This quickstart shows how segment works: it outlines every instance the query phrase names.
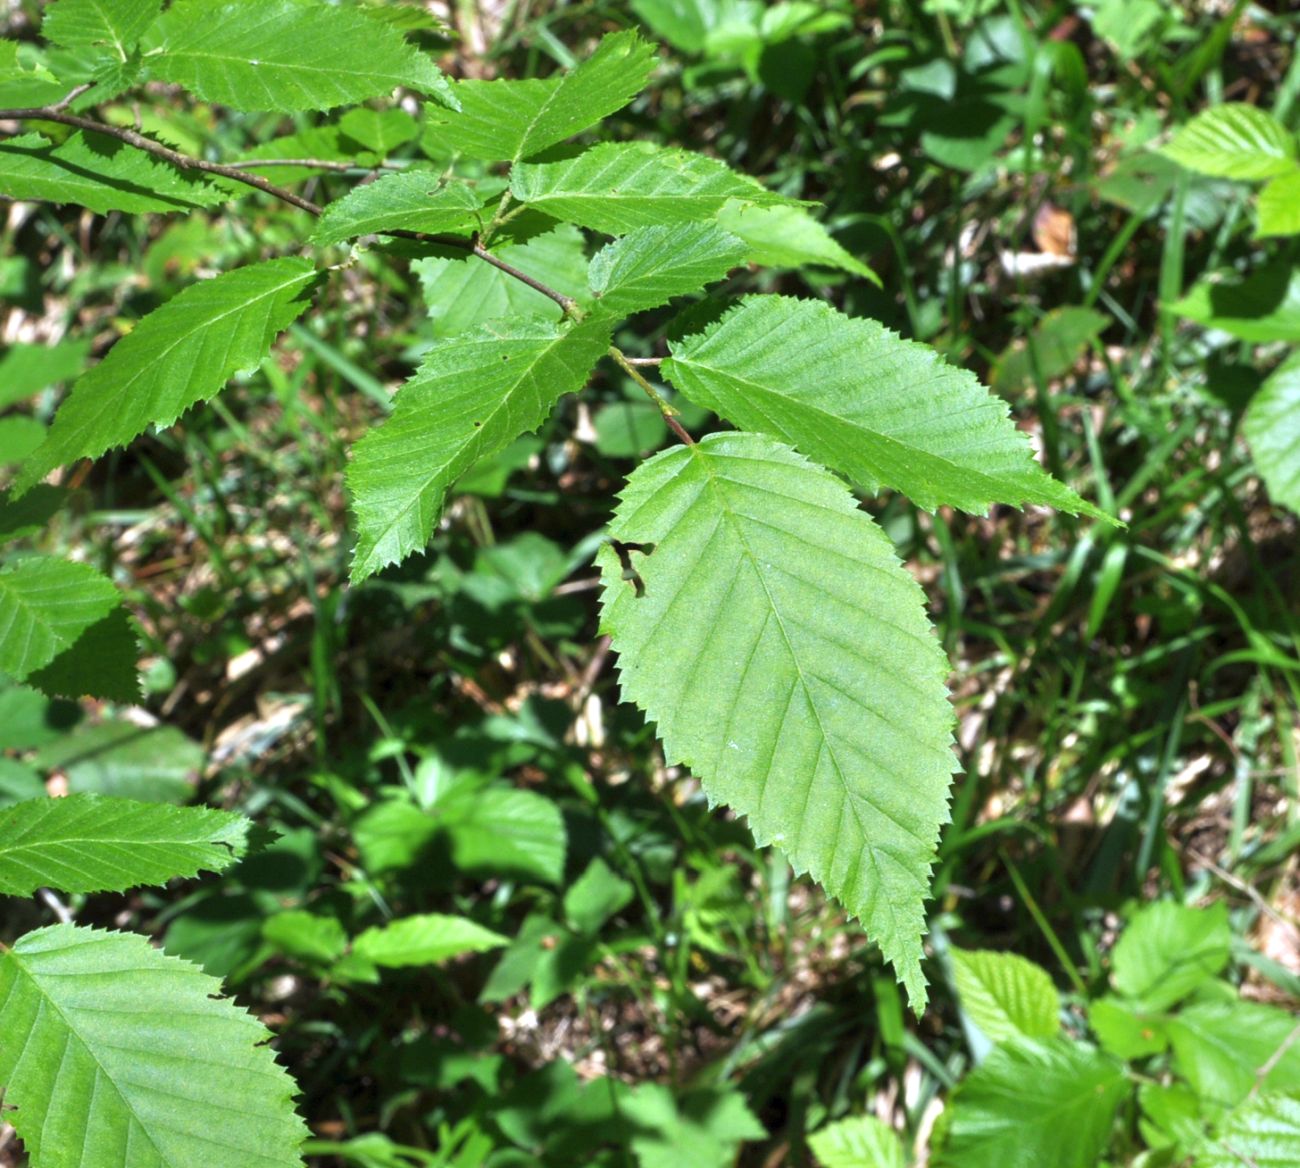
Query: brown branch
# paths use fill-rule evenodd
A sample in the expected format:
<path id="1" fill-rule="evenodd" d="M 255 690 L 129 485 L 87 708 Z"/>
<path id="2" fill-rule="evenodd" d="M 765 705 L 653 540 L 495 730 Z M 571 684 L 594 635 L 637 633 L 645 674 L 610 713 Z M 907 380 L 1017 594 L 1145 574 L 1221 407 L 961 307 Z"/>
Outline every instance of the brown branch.
<path id="1" fill-rule="evenodd" d="M 660 410 L 667 425 L 685 445 L 695 445 L 694 440 L 676 418 L 677 412 L 640 373 L 622 351 L 612 344 L 608 350 L 608 354 L 655 403 Z"/>
<path id="2" fill-rule="evenodd" d="M 31 120 L 51 121 L 115 138 L 183 169 L 213 174 L 247 185 L 317 217 L 323 214 L 324 208 L 313 202 L 248 171 L 235 166 L 198 159 L 170 148 L 136 131 L 68 113 L 54 106 L 40 108 L 0 109 L 0 120 L 24 121 Z M 577 302 L 496 256 L 480 243 L 477 236 L 470 240 L 460 237 L 397 229 L 380 233 L 415 241 L 449 247 L 469 252 L 557 303 L 567 315 L 576 319 L 581 315 Z"/>
<path id="3" fill-rule="evenodd" d="M 90 132 L 107 135 L 187 170 L 196 170 L 221 176 L 253 187 L 280 200 L 317 216 L 322 213 L 323 208 L 293 192 L 277 186 L 259 176 L 232 166 L 210 162 L 183 154 L 135 131 L 66 112 L 52 107 L 18 109 L 0 109 L 0 120 L 46 120 L 68 125 Z"/>

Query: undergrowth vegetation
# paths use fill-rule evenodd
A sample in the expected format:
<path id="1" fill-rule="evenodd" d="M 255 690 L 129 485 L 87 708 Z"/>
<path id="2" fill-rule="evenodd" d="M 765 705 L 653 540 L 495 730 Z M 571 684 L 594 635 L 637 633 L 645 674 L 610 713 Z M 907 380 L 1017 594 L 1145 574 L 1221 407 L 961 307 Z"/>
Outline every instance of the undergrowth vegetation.
<path id="1" fill-rule="evenodd" d="M 436 5 L 395 0 L 10 0 L 0 48 L 0 1164 L 37 1168 L 260 1165 L 935 1168 L 1225 1167 L 1300 1164 L 1300 762 L 1296 512 L 1300 509 L 1299 18 L 1249 3 L 659 0 Z"/>

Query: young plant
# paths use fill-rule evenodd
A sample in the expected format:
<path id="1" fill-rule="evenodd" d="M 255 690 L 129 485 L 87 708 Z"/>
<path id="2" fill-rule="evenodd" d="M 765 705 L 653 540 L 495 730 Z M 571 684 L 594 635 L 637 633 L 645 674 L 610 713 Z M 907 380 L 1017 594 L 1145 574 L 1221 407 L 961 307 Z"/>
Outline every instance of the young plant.
<path id="1" fill-rule="evenodd" d="M 704 291 L 746 264 L 828 263 L 862 273 L 802 204 L 711 158 L 645 141 L 573 141 L 631 102 L 651 77 L 656 55 L 633 31 L 610 34 L 575 69 L 536 81 L 449 81 L 377 11 L 292 0 L 233 6 L 221 0 L 140 1 L 108 7 L 91 0 L 58 0 L 46 10 L 44 52 L 5 41 L 0 51 L 0 118 L 25 129 L 0 143 L 0 194 L 79 205 L 97 213 L 164 214 L 265 196 L 287 209 L 296 237 L 284 252 L 196 282 L 143 318 L 76 382 L 3 504 L 9 530 L 30 532 L 60 501 L 44 480 L 62 466 L 125 445 L 152 426 L 166 426 L 266 356 L 280 333 L 365 249 L 428 256 L 443 280 L 481 279 L 481 317 L 458 312 L 397 395 L 390 416 L 357 442 L 347 476 L 355 519 L 354 587 L 426 546 L 457 479 L 545 421 L 566 394 L 581 392 L 599 365 L 622 371 L 658 405 L 679 442 L 630 474 L 597 561 L 603 580 L 601 623 L 618 653 L 622 693 L 656 723 L 668 761 L 690 767 L 710 797 L 746 816 L 758 842 L 774 844 L 864 923 L 920 1011 L 927 1000 L 921 961 L 929 877 L 954 771 L 945 659 L 925 612 L 922 591 L 852 491 L 899 490 L 923 508 L 1037 504 L 1095 516 L 1102 514 L 1042 471 L 1003 402 L 929 349 L 816 300 L 753 294 L 683 318 L 663 357 L 632 359 L 613 341 L 632 317 Z M 243 1104 L 195 1089 L 193 1106 L 155 1100 L 184 1134 L 176 1158 L 142 1148 L 127 1102 L 112 1113 L 66 1106 L 70 1092 L 98 1101 L 114 1079 L 90 1053 L 72 1078 L 56 1073 L 67 1034 L 100 1026 L 63 1012 L 55 1025 L 40 969 L 55 966 L 67 926 L 28 936 L 0 958 L 0 980 L 27 988 L 0 998 L 1 1074 L 35 1165 L 62 1163 L 93 1132 L 86 1164 L 250 1163 L 251 1145 L 196 1151 Z M 234 110 L 285 112 L 357 107 L 316 135 L 302 174 L 354 170 L 347 143 L 365 140 L 381 158 L 387 133 L 410 142 L 409 116 L 359 105 L 401 89 L 424 96 L 423 158 L 322 205 L 244 165 L 199 159 L 113 117 L 115 101 L 149 81 L 165 81 Z M 111 585 L 80 564 L 30 557 L 0 573 L 0 623 L 19 631 L 0 649 L 0 670 L 56 692 L 121 697 L 134 642 Z M 77 945 L 72 962 L 92 1001 L 123 964 L 133 969 L 127 1001 L 184 1029 L 185 1000 L 206 1018 L 209 989 L 135 939 L 112 935 Z M 294 1163 L 288 1096 L 248 1079 L 280 1141 L 256 1145 L 263 1164 Z M 123 887 L 167 872 L 105 874 L 122 840 L 86 837 L 87 875 L 62 887 Z M 730 425 L 695 440 L 655 381 Z M 577 284 L 548 275 L 540 257 L 559 255 L 586 272 Z M 230 1063 L 234 1040 L 221 1028 L 200 1048 L 211 1061 Z M 44 867 L 27 884 L 62 883 Z M 13 812 L 39 821 L 43 802 Z"/>

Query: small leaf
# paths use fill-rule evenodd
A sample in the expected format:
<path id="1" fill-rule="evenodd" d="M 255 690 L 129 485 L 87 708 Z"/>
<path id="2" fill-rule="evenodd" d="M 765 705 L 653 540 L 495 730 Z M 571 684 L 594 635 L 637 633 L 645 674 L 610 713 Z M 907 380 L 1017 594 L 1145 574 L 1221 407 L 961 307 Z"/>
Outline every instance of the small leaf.
<path id="1" fill-rule="evenodd" d="M 271 1033 L 256 1019 L 220 995 L 221 984 L 185 961 L 162 954 L 141 936 L 63 924 L 27 933 L 0 957 L 0 1083 L 5 1085 L 5 1119 L 17 1129 L 35 1168 L 135 1168 L 146 1165 L 200 1165 L 211 1168 L 301 1168 L 299 1149 L 307 1129 L 293 1107 L 294 1085 L 266 1044 Z"/>
<path id="2" fill-rule="evenodd" d="M 393 149 L 417 138 L 420 132 L 420 126 L 411 115 L 400 109 L 374 110 L 367 107 L 361 107 L 347 111 L 339 121 L 338 129 L 346 136 L 374 153 L 380 158 L 386 158 Z"/>
<path id="3" fill-rule="evenodd" d="M 905 1155 L 898 1134 L 891 1128 L 873 1116 L 861 1115 L 827 1125 L 809 1137 L 808 1143 L 822 1168 L 905 1168 Z"/>
<path id="4" fill-rule="evenodd" d="M 89 565 L 42 557 L 19 560 L 0 572 L 0 670 L 21 681 L 65 651 L 87 630 L 121 602 L 115 586 Z"/>
<path id="5" fill-rule="evenodd" d="M 656 61 L 653 47 L 641 41 L 634 30 L 605 36 L 593 55 L 569 72 L 541 80 L 467 80 L 454 83 L 453 91 L 461 106 L 458 114 L 441 114 L 434 123 L 436 138 L 451 150 L 486 161 L 518 161 L 534 155 L 590 127 L 628 103 L 644 86 Z"/>
<path id="6" fill-rule="evenodd" d="M 1252 397 L 1243 417 L 1242 429 L 1250 445 L 1255 462 L 1274 502 L 1283 505 L 1300 515 L 1300 354 L 1293 354 L 1270 375 Z"/>
<path id="7" fill-rule="evenodd" d="M 15 344 L 7 348 L 0 360 L 0 407 L 24 400 L 53 385 L 73 379 L 83 371 L 91 346 L 87 339 L 65 340 L 53 345 Z"/>
<path id="8" fill-rule="evenodd" d="M 1032 962 L 1010 953 L 952 950 L 956 985 L 962 1009 L 992 1043 L 998 1043 L 1014 1037 L 1041 1038 L 1051 1037 L 1060 1030 L 1059 996 L 1047 972 Z"/>
<path id="9" fill-rule="evenodd" d="M 668 759 L 691 767 L 709 796 L 748 817 L 758 844 L 775 843 L 856 915 L 896 969 L 918 1011 L 926 999 L 920 964 L 925 894 L 954 764 L 950 744 L 951 714 L 944 684 L 948 664 L 925 616 L 922 592 L 898 561 L 891 544 L 837 479 L 768 437 L 745 433 L 711 435 L 698 444 L 663 452 L 633 471 L 609 529 L 641 583 L 628 582 L 620 555 L 607 545 L 597 558 L 603 574 L 602 625 L 619 653 L 621 692 L 658 725 Z"/>
<path id="10" fill-rule="evenodd" d="M 1292 1168 L 1300 1162 L 1300 1094 L 1265 1093 L 1253 1097 L 1232 1112 L 1216 1126 L 1214 1135 L 1205 1148 L 1197 1153 L 1195 1168 Z"/>
<path id="11" fill-rule="evenodd" d="M 137 213 L 187 211 L 197 206 L 210 206 L 230 199 L 226 192 L 146 153 L 107 136 L 77 132 L 56 147 L 40 134 L 32 133 L 0 140 L 0 192 L 12 199 L 79 204 L 100 215 L 116 210 Z"/>
<path id="12" fill-rule="evenodd" d="M 730 270 L 745 261 L 745 247 L 740 241 L 712 224 L 704 223 L 670 227 L 640 228 L 600 249 L 590 262 L 589 277 L 591 290 L 602 310 L 611 314 L 626 315 L 667 303 L 673 297 L 699 291 L 707 284 L 722 279 Z"/>
<path id="13" fill-rule="evenodd" d="M 504 946 L 508 939 L 466 918 L 437 914 L 424 914 L 400 919 L 386 925 L 365 930 L 354 942 L 353 953 L 361 960 L 379 966 L 395 968 L 437 964 L 468 953 L 479 953 Z"/>
<path id="14" fill-rule="evenodd" d="M 0 544 L 29 537 L 42 529 L 67 500 L 67 492 L 53 486 L 41 486 L 30 491 L 20 500 L 12 500 L 6 492 L 0 492 Z"/>
<path id="15" fill-rule="evenodd" d="M 356 582 L 426 546 L 450 485 L 479 459 L 497 451 L 543 423 L 561 396 L 581 389 L 609 342 L 609 322 L 591 321 L 566 330 L 542 321 L 497 321 L 444 341 L 431 351 L 422 367 L 399 391 L 392 416 L 356 444 L 348 475 L 358 532 L 351 577 Z"/>
<path id="16" fill-rule="evenodd" d="M 481 227 L 482 196 L 466 183 L 452 182 L 439 186 L 440 178 L 432 172 L 416 170 L 386 175 L 373 182 L 354 187 L 346 196 L 327 205 L 311 238 L 312 243 L 323 246 L 366 234 L 402 229 L 433 233 L 454 232 L 467 235 Z"/>
<path id="17" fill-rule="evenodd" d="M 1244 277 L 1235 272 L 1216 274 L 1202 278 L 1179 300 L 1168 306 L 1170 311 L 1183 316 L 1207 328 L 1217 329 L 1243 340 L 1258 342 L 1285 341 L 1300 344 L 1300 269 L 1289 262 L 1277 262 L 1256 269 Z"/>
<path id="18" fill-rule="evenodd" d="M 946 504 L 982 514 L 990 503 L 1043 503 L 1070 512 L 1102 514 L 1046 474 L 1034 460 L 1027 438 L 1010 420 L 1005 403 L 989 394 L 971 373 L 948 366 L 930 347 L 903 340 L 876 322 L 846 317 L 824 302 L 775 296 L 749 297 L 701 333 L 671 344 L 672 358 L 661 367 L 662 374 L 691 400 L 714 411 L 738 427 L 768 432 L 869 488 L 892 486 L 926 509 Z"/>
<path id="19" fill-rule="evenodd" d="M 407 42 L 399 31 L 355 9 L 282 0 L 242 3 L 229 0 L 177 0 L 158 22 L 156 42 L 147 58 L 152 76 L 184 86 L 205 101 L 221 103 L 237 110 L 272 111 L 324 110 L 387 95 L 398 86 L 410 87 L 453 105 L 448 83 L 426 55 Z"/>
<path id="20" fill-rule="evenodd" d="M 111 447 L 125 444 L 152 425 L 169 426 L 190 406 L 215 394 L 235 372 L 257 366 L 278 334 L 307 307 L 304 293 L 318 277 L 308 260 L 287 257 L 240 267 L 189 287 L 139 322 L 99 363 L 80 378 L 59 409 L 45 444 L 25 463 L 14 489 L 20 495 L 55 468 L 81 457 L 96 457 Z"/>
<path id="21" fill-rule="evenodd" d="M 1144 907 L 1132 920 L 1115 946 L 1112 961 L 1112 979 L 1117 989 L 1153 1013 L 1167 1009 L 1216 976 L 1228 963 L 1232 937 L 1225 904 L 1219 903 L 1205 910 L 1190 908 L 1171 901 L 1159 901 Z"/>
<path id="22" fill-rule="evenodd" d="M 191 797 L 193 783 L 205 760 L 203 748 L 175 727 L 164 725 L 144 727 L 123 721 L 108 721 L 92 725 L 82 725 L 40 748 L 32 763 L 45 771 L 59 770 L 65 775 L 70 791 L 96 793 L 152 802 L 180 802 Z"/>
<path id="23" fill-rule="evenodd" d="M 988 1058 L 962 1081 L 949 1106 L 951 1110 L 947 1139 L 935 1163 L 937 1168 L 1095 1168 L 1108 1141 L 1116 1109 L 1127 1088 L 1121 1065 L 1086 1044 L 1061 1038 L 1045 1040 L 1015 1039 L 994 1047 Z"/>
<path id="24" fill-rule="evenodd" d="M 1260 192 L 1257 204 L 1258 222 L 1257 237 L 1293 236 L 1300 233 L 1300 167 L 1296 171 L 1272 179 Z"/>
<path id="25" fill-rule="evenodd" d="M 1288 173 L 1296 169 L 1296 141 L 1288 130 L 1269 113 L 1245 103 L 1225 103 L 1205 110 L 1180 129 L 1161 152 L 1188 169 L 1216 177 L 1241 180 L 1258 180 Z"/>
<path id="26" fill-rule="evenodd" d="M 161 7 L 161 0 L 56 0 L 46 7 L 40 33 L 51 43 L 74 49 L 83 49 L 98 45 L 109 45 L 120 59 L 125 60 L 140 38 L 157 17 Z"/>
<path id="27" fill-rule="evenodd" d="M 1300 1045 L 1295 1040 L 1296 1019 L 1287 1011 L 1246 1000 L 1198 1002 L 1185 1007 L 1164 1024 L 1174 1053 L 1174 1065 L 1203 1100 L 1216 1107 L 1235 1107 L 1254 1090 L 1300 1091 Z"/>
<path id="28" fill-rule="evenodd" d="M 824 226 L 804 208 L 793 206 L 758 206 L 740 202 L 727 204 L 717 217 L 719 226 L 742 240 L 746 246 L 746 260 L 772 268 L 833 267 L 865 278 L 880 286 L 880 280 L 871 269 L 851 254 L 831 236 Z"/>
<path id="29" fill-rule="evenodd" d="M 85 794 L 22 803 L 0 813 L 0 895 L 29 896 L 43 885 L 67 893 L 127 890 L 143 884 L 162 884 L 174 877 L 192 877 L 202 870 L 221 873 L 245 852 L 250 821 L 239 815 L 207 808 L 186 808 Z"/>
<path id="30" fill-rule="evenodd" d="M 527 317 L 558 321 L 564 312 L 555 301 L 476 257 L 459 258 L 429 258 L 416 261 L 412 268 L 418 273 L 435 337 L 447 337 L 470 331 L 486 321 Z M 577 299 L 585 292 L 588 266 L 583 233 L 566 223 L 525 243 L 494 249 L 494 254 L 561 293 Z"/>
<path id="31" fill-rule="evenodd" d="M 265 941 L 280 952 L 310 964 L 327 966 L 343 954 L 347 944 L 347 935 L 338 920 L 303 910 L 287 910 L 270 917 L 262 927 L 262 935 Z"/>
<path id="32" fill-rule="evenodd" d="M 649 142 L 603 143 L 574 158 L 560 162 L 516 165 L 511 172 L 511 191 L 516 198 L 553 217 L 613 235 L 624 234 L 640 227 L 710 220 L 732 199 L 760 205 L 785 204 L 791 201 L 764 188 L 754 179 L 738 174 L 719 161 L 687 151 L 657 147 Z"/>
<path id="33" fill-rule="evenodd" d="M 634 886 L 615 874 L 600 857 L 595 857 L 582 875 L 565 892 L 563 903 L 565 918 L 578 932 L 588 935 L 595 935 L 604 923 L 630 903 L 634 894 Z"/>

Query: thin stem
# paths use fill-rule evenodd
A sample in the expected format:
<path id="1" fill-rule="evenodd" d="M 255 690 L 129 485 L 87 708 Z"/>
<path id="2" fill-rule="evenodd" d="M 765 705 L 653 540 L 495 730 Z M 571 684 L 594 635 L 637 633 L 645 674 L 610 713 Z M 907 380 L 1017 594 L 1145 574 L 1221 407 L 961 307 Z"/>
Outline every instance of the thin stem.
<path id="1" fill-rule="evenodd" d="M 174 150 L 133 130 L 68 113 L 54 107 L 0 110 L 0 120 L 45 120 L 69 125 L 84 130 L 112 137 L 185 169 L 215 174 L 256 188 L 284 202 L 318 216 L 324 211 L 320 206 L 259 176 L 235 167 L 194 158 Z"/>
<path id="2" fill-rule="evenodd" d="M 49 108 L 55 111 L 60 111 L 65 109 L 78 97 L 92 88 L 95 82 L 87 82 L 74 87 L 68 94 L 59 101 L 52 104 Z"/>
<path id="3" fill-rule="evenodd" d="M 624 359 L 628 365 L 635 366 L 647 366 L 654 367 L 660 365 L 664 359 L 660 357 L 647 357 L 641 358 L 625 357 Z"/>
<path id="4" fill-rule="evenodd" d="M 68 113 L 55 106 L 38 108 L 0 109 L 0 121 L 45 120 L 112 137 L 182 168 L 214 174 L 252 187 L 314 216 L 323 215 L 323 207 L 240 167 L 206 161 L 176 151 L 136 131 Z M 489 252 L 477 236 L 470 240 L 459 237 L 405 230 L 390 230 L 383 234 L 467 251 L 557 303 L 570 318 L 580 320 L 583 313 L 575 300 L 552 288 Z M 72 100 L 76 95 L 75 90 L 62 101 Z"/>
<path id="5" fill-rule="evenodd" d="M 407 165 L 395 162 L 381 162 L 369 166 L 353 161 L 346 161 L 315 159 L 246 159 L 237 161 L 232 164 L 240 167 L 257 169 L 267 167 L 300 167 L 340 172 L 352 172 L 367 173 L 378 170 L 404 171 Z"/>
<path id="6" fill-rule="evenodd" d="M 669 427 L 685 445 L 694 445 L 694 439 L 676 419 L 677 412 L 637 370 L 632 360 L 628 358 L 615 346 L 610 345 L 607 353 L 657 405 Z"/>

